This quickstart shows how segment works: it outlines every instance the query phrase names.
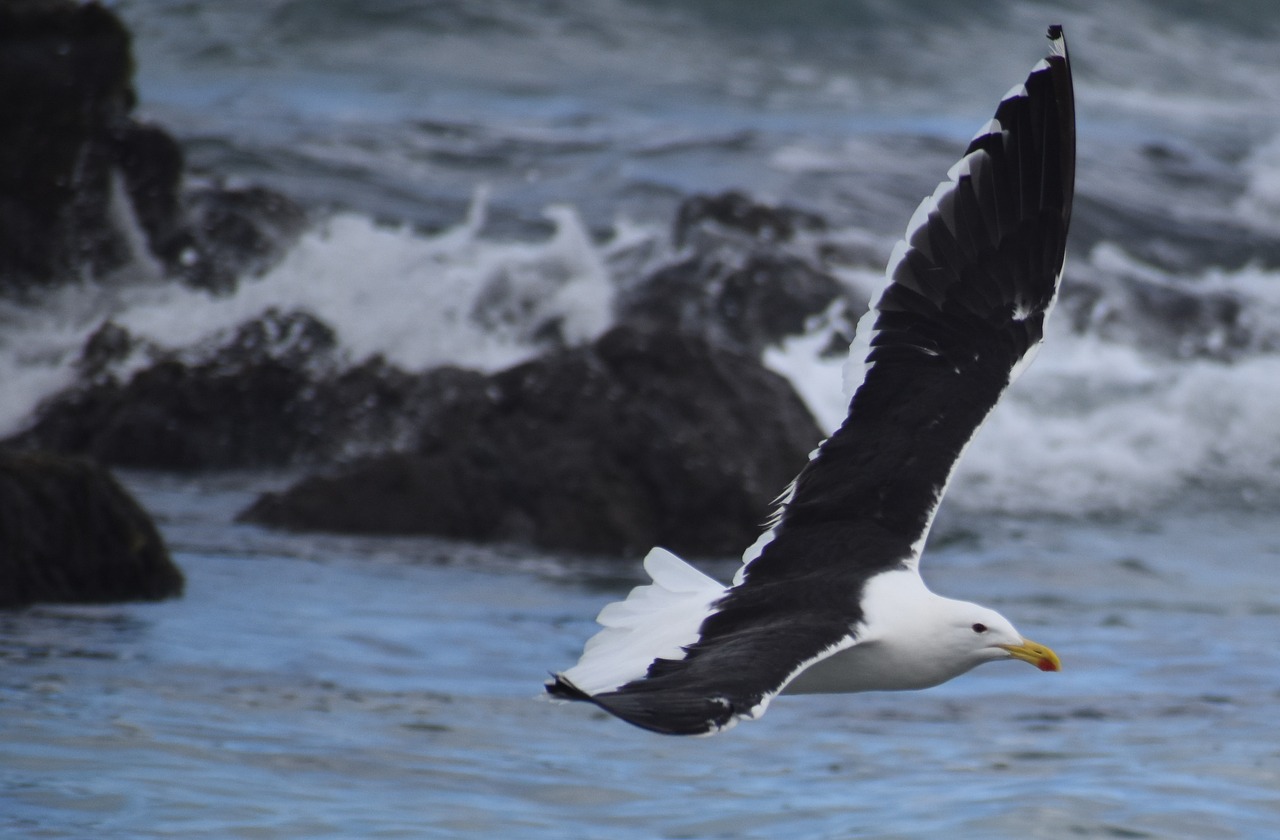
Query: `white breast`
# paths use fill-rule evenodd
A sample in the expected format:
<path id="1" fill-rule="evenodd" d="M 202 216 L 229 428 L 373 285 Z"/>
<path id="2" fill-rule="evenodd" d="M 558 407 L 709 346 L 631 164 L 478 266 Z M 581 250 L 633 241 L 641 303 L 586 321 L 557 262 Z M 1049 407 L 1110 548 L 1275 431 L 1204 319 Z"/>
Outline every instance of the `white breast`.
<path id="1" fill-rule="evenodd" d="M 783 693 L 850 693 L 866 691 L 916 690 L 934 686 L 967 672 L 982 661 L 966 655 L 966 650 L 954 644 L 956 611 L 972 605 L 939 596 L 929 590 L 914 569 L 885 572 L 868 580 L 862 597 L 863 619 L 852 631 L 857 641 L 854 645 L 806 669 L 785 688 Z"/>

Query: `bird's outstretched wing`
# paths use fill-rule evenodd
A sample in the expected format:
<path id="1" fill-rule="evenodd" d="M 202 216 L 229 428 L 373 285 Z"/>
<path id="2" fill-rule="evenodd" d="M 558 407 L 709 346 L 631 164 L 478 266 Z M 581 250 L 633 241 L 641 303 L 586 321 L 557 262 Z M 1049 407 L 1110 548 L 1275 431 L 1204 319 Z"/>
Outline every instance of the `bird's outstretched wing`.
<path id="1" fill-rule="evenodd" d="M 888 265 L 886 286 L 860 324 L 849 361 L 865 373 L 853 386 L 849 414 L 841 427 L 816 452 L 785 497 L 772 528 L 734 586 L 715 602 L 681 659 L 656 658 L 636 677 L 610 690 L 587 693 L 561 675 L 547 686 L 552 695 L 590 702 L 640 727 L 669 734 L 709 734 L 760 712 L 803 669 L 856 643 L 864 584 L 875 574 L 917 563 L 932 520 L 960 454 L 1041 341 L 1045 319 L 1055 300 L 1062 270 L 1074 188 L 1075 135 L 1072 81 L 1062 29 L 1050 27 L 1051 52 L 1003 100 L 944 181 L 916 212 Z"/>

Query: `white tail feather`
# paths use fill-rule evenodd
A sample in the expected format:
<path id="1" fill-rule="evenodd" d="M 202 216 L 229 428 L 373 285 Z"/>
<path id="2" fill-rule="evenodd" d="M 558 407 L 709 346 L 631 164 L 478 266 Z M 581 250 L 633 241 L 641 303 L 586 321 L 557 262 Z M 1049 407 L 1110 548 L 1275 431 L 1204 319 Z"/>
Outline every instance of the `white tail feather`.
<path id="1" fill-rule="evenodd" d="M 701 624 L 712 612 L 712 604 L 724 594 L 725 587 L 665 549 L 653 548 L 645 558 L 644 567 L 653 582 L 633 589 L 625 600 L 606 605 L 596 619 L 603 629 L 587 642 L 579 662 L 564 673 L 564 677 L 590 695 L 612 690 L 645 674 L 650 664 L 657 658 L 678 660 L 686 656 L 683 647 L 697 641 Z"/>

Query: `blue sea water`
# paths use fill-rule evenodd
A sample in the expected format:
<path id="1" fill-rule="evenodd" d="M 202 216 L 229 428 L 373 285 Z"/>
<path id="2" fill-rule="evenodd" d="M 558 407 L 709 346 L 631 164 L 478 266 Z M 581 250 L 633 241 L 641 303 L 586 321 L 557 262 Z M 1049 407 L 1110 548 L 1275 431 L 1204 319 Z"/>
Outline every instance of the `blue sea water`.
<path id="1" fill-rule="evenodd" d="M 573 663 L 600 607 L 638 582 L 638 565 L 438 541 L 279 534 L 233 523 L 234 512 L 290 475 L 125 476 L 160 524 L 190 582 L 184 599 L 162 604 L 39 608 L 0 616 L 0 832 L 17 837 L 1008 837 L 1264 838 L 1280 834 L 1280 527 L 1280 278 L 1274 265 L 1280 220 L 1280 8 L 1271 3 L 1113 2 L 728 2 L 497 0 L 219 0 L 121 0 L 113 4 L 135 33 L 140 111 L 181 138 L 194 177 L 269 184 L 303 200 L 320 219 L 275 269 L 221 298 L 126 277 L 61 293 L 33 309 L 0 304 L 0 432 L 19 429 L 40 399 L 66 385 L 82 340 L 108 317 L 160 346 L 186 347 L 270 308 L 307 308 L 332 325 L 353 363 L 377 353 L 412 371 L 447 362 L 492 370 L 536 352 L 519 332 L 479 327 L 464 316 L 493 277 L 515 278 L 584 339 L 606 326 L 610 285 L 662 249 L 673 208 L 688 193 L 735 188 L 825 214 L 837 245 L 872 257 L 832 267 L 853 289 L 867 286 L 909 217 L 1004 93 L 1042 53 L 1046 23 L 1067 25 L 1080 109 L 1079 203 L 1065 289 L 1095 281 L 1238 304 L 1240 316 L 1217 335 L 1188 332 L 1157 345 L 1137 327 L 1143 297 L 1106 296 L 1078 323 L 1059 313 L 1041 356 L 972 445 L 941 514 L 924 569 L 935 590 L 991 605 L 1064 657 L 1061 675 L 995 664 L 927 693 L 781 698 L 763 719 L 714 738 L 685 741 L 644 734 L 586 709 L 536 701 L 546 671 Z M 827 426 L 840 416 L 839 369 L 815 357 L 816 336 L 769 353 Z M 1149 246 L 1162 229 L 1204 235 L 1188 255 Z M 708 567 L 727 578 L 733 560 Z"/>
<path id="2" fill-rule="evenodd" d="M 531 838 L 1030 837 L 1264 838 L 1280 826 L 1280 751 L 1273 720 L 1280 693 L 1280 598 L 1273 580 L 1280 544 L 1269 513 L 1224 511 L 1093 522 L 1053 519 L 944 522 L 926 563 L 934 587 L 954 596 L 983 598 L 1062 654 L 1064 671 L 1046 675 L 1015 662 L 991 665 L 928 693 L 781 697 L 764 718 L 710 739 L 669 739 L 635 730 L 592 710 L 535 700 L 545 669 L 571 663 L 598 607 L 636 582 L 633 568 L 426 539 L 364 539 L 273 534 L 229 520 L 270 478 L 237 477 L 211 483 L 132 474 L 128 483 L 157 515 L 189 579 L 187 597 L 169 603 L 86 608 L 44 607 L 2 617 L 0 636 L 0 831 L 14 837 L 527 837 Z"/>
<path id="3" fill-rule="evenodd" d="M 1199 3 L 1103 2 L 807 0 L 679 3 L 666 0 L 597 0 L 587 3 L 504 0 L 400 0 L 371 5 L 330 0 L 227 0 L 217 3 L 121 0 L 115 6 L 134 29 L 142 110 L 184 136 L 192 165 L 211 173 L 242 175 L 288 188 L 304 198 L 437 225 L 454 219 L 480 179 L 493 186 L 495 207 L 526 219 L 553 202 L 572 202 L 596 225 L 609 226 L 616 212 L 661 214 L 689 191 L 737 188 L 782 200 L 801 200 L 839 222 L 854 220 L 891 235 L 937 177 L 929 163 L 945 161 L 985 121 L 992 103 L 1042 55 L 1046 23 L 1064 23 L 1074 51 L 1080 109 L 1082 189 L 1132 193 L 1129 200 L 1161 204 L 1169 184 L 1135 168 L 1132 153 L 1148 144 L 1163 145 L 1182 161 L 1182 188 L 1197 180 L 1231 180 L 1226 169 L 1277 135 L 1280 94 L 1272 47 L 1280 22 L 1280 10 L 1265 2 L 1237 2 L 1209 10 Z"/>

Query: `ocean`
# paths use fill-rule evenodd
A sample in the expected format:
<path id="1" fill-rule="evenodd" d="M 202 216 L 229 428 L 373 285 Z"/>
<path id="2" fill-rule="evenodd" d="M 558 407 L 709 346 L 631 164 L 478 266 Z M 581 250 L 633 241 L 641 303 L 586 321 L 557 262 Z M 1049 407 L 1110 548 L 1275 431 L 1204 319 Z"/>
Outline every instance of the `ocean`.
<path id="1" fill-rule="evenodd" d="M 162 604 L 36 608 L 0 616 L 0 832 L 17 837 L 484 837 L 576 838 L 1267 837 L 1280 833 L 1280 526 L 1280 61 L 1280 7 L 1265 2 L 978 2 L 558 0 L 219 0 L 121 0 L 112 5 L 133 31 L 140 113 L 181 139 L 191 179 L 270 186 L 307 205 L 315 222 L 276 265 L 224 296 L 159 282 L 145 260 L 113 277 L 0 308 L 0 436 L 23 429 L 40 401 L 70 385 L 82 342 L 108 318 L 158 347 L 192 348 L 271 308 L 309 311 L 333 327 L 351 365 L 378 355 L 410 372 L 450 364 L 493 372 L 540 352 L 528 331 L 466 317 L 496 275 L 508 278 L 582 342 L 608 329 L 615 284 L 670 255 L 670 220 L 683 197 L 733 189 L 823 215 L 834 274 L 854 291 L 870 291 L 907 220 L 1008 90 L 1042 54 L 1047 23 L 1063 23 L 1072 51 L 1079 116 L 1078 192 L 1063 295 L 1043 349 L 968 450 L 935 527 L 923 572 L 938 592 L 991 605 L 1064 658 L 1061 675 L 996 664 L 926 693 L 781 698 L 763 719 L 709 740 L 653 737 L 590 711 L 537 701 L 546 672 L 572 665 L 600 607 L 639 582 L 639 563 L 425 539 L 280 534 L 233 521 L 258 492 L 287 486 L 293 471 L 121 476 L 156 517 L 189 581 L 185 598 Z M 831 326 L 815 320 L 812 331 L 766 353 L 829 429 L 843 416 L 839 361 L 821 357 Z M 707 561 L 724 578 L 735 560 Z"/>

